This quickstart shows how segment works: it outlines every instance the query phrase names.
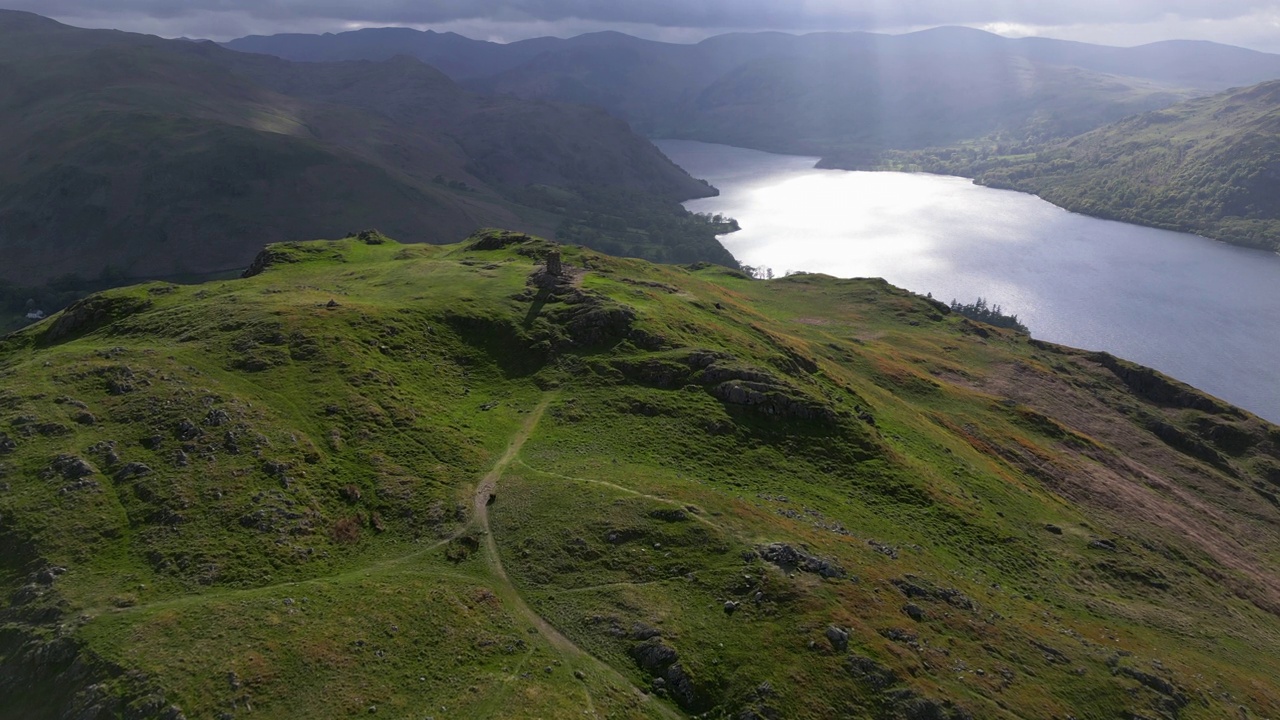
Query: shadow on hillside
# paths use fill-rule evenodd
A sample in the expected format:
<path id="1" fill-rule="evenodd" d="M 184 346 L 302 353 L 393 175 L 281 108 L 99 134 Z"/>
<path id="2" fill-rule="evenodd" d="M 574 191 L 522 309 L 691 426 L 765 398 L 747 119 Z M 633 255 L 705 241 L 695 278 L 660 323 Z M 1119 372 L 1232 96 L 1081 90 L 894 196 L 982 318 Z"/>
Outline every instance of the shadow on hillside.
<path id="1" fill-rule="evenodd" d="M 531 329 L 534 323 L 540 315 L 542 310 L 552 296 L 551 288 L 542 288 L 537 293 L 532 302 L 529 310 L 522 323 L 522 327 L 527 330 Z"/>

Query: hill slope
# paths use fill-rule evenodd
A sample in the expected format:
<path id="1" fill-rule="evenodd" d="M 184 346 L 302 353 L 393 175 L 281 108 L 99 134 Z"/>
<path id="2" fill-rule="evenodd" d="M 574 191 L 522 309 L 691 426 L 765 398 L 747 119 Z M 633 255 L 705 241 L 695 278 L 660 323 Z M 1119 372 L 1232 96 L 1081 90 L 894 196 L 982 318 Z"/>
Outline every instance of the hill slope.
<path id="1" fill-rule="evenodd" d="M 21 13 L 0 12 L 0 250 L 0 281 L 38 282 L 63 275 L 157 277 L 244 268 L 264 242 L 341 234 L 357 227 L 379 226 L 403 236 L 433 242 L 455 241 L 486 223 L 553 230 L 566 214 L 557 207 L 531 208 L 515 200 L 530 185 L 559 188 L 567 194 L 608 190 L 654 200 L 669 214 L 680 214 L 676 201 L 710 193 L 622 123 L 596 110 L 472 95 L 429 66 L 405 58 L 381 63 L 301 64 L 232 52 L 208 43 L 191 43 L 116 32 L 80 30 Z M 640 254 L 664 260 L 668 251 L 731 264 L 709 228 L 691 248 L 640 247 Z"/>
<path id="2" fill-rule="evenodd" d="M 1280 251 L 1280 81 L 1276 81 L 1184 103 L 1168 109 L 1134 117 L 1027 157 L 1011 160 L 995 159 L 973 172 L 984 184 L 1035 193 L 1064 208 L 1092 215 L 1202 234 L 1215 239 Z"/>
<path id="3" fill-rule="evenodd" d="M 1159 111 L 1139 115 L 1063 142 L 1015 149 L 1009 155 L 988 144 L 908 152 L 887 152 L 863 166 L 876 169 L 923 171 L 971 177 L 982 184 L 1033 193 L 1071 211 L 1166 229 L 1196 233 L 1225 242 L 1271 250 L 1280 248 L 1280 83 L 1276 81 L 1190 101 Z"/>
<path id="4" fill-rule="evenodd" d="M 0 576 L 7 598 L 0 620 L 0 717 L 202 717 L 487 716 L 1000 718 L 1273 716 L 1280 712 L 1280 429 L 1156 373 L 1104 355 L 1048 345 L 956 317 L 937 304 L 879 282 L 800 275 L 763 283 L 714 266 L 682 270 L 563 247 L 564 275 L 546 275 L 550 243 L 496 231 L 455 246 L 398 245 L 376 234 L 268 248 L 247 279 L 185 288 L 159 283 L 99 294 L 0 344 Z"/>

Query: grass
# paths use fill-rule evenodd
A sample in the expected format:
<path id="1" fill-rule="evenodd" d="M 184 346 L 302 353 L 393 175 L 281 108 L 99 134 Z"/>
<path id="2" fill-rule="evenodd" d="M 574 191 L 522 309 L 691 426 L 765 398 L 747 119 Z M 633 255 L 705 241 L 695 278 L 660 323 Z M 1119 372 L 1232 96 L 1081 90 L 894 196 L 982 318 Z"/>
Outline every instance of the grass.
<path id="1" fill-rule="evenodd" d="M 187 287 L 157 284 L 106 292 L 5 340 L 0 350 L 0 431 L 14 446 L 0 458 L 0 530 L 6 539 L 0 578 L 19 601 L 1 615 L 0 663 L 30 691 L 0 684 L 4 717 L 50 717 L 95 705 L 157 717 L 173 704 L 192 716 L 339 717 L 370 713 L 395 717 L 744 717 L 895 717 L 928 711 L 939 717 L 1004 717 L 1228 716 L 1241 704 L 1260 717 L 1280 710 L 1276 511 L 1265 469 L 1280 449 L 1276 427 L 1155 374 L 1138 383 L 1127 365 L 976 323 L 883 282 L 798 275 L 764 283 L 718 266 L 664 267 L 563 246 L 570 278 L 550 289 L 534 283 L 549 242 L 493 233 L 485 247 L 402 245 L 375 235 L 271 247 L 265 271 L 249 279 Z M 838 567 L 827 575 L 765 558 L 774 542 Z M 51 651 L 70 642 L 79 672 Z M 827 637 L 831 627 L 848 631 L 847 647 Z"/>

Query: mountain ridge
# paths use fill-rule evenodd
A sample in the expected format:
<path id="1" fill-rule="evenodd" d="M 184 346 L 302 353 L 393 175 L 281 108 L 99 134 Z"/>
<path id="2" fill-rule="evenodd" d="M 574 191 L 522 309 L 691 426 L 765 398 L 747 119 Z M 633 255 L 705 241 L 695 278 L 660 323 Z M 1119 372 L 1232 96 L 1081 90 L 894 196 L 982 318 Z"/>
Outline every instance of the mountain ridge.
<path id="1" fill-rule="evenodd" d="M 802 91 L 837 60 L 847 75 L 861 71 L 857 58 L 871 61 L 885 72 L 876 92 L 889 93 L 895 84 L 914 82 L 929 76 L 908 71 L 915 58 L 943 52 L 954 54 L 948 63 L 931 65 L 932 71 L 956 73 L 952 65 L 1024 62 L 1039 68 L 1071 67 L 1091 75 L 1089 82 L 1130 85 L 1136 101 L 1148 91 L 1142 85 L 1154 83 L 1168 96 L 1155 105 L 1172 104 L 1179 92 L 1197 94 L 1280 78 L 1280 56 L 1213 43 L 1153 43 L 1129 49 L 1045 38 L 1008 38 L 972 28 L 942 27 L 899 35 L 868 33 L 739 33 L 713 37 L 694 44 L 663 43 L 617 34 L 590 34 L 567 39 L 544 38 L 501 45 L 473 41 L 455 57 L 433 46 L 435 35 L 405 33 L 402 29 L 387 30 L 397 37 L 418 38 L 417 49 L 400 46 L 427 62 L 448 63 L 454 76 L 483 91 L 601 105 L 650 135 L 721 142 L 748 142 L 756 149 L 818 154 L 849 150 L 851 145 L 912 147 L 892 138 L 831 135 L 798 141 L 776 131 L 756 140 L 750 127 L 742 137 L 728 139 L 720 128 L 701 127 L 696 100 L 722 77 L 752 60 L 768 66 L 771 58 L 798 63 L 788 84 Z M 377 46 L 378 30 L 356 31 L 372 45 L 363 48 L 355 36 L 312 36 L 310 43 L 348 59 L 386 52 Z M 1075 135 L 1131 113 L 1118 106 L 1113 110 L 1101 109 L 1055 131 L 1057 138 Z M 268 36 L 226 43 L 234 49 L 290 55 Z M 1016 120 L 1004 126 L 987 117 L 978 133 L 1025 133 Z M 1108 105 L 1116 100 L 1106 95 L 1084 95 L 1068 104 Z M 477 59 L 486 56 L 505 56 L 499 67 Z M 1061 92 L 1074 84 L 1051 83 L 1047 92 Z M 889 109 L 890 117 L 902 120 L 913 113 Z M 1018 92 L 1011 86 L 999 90 L 1011 99 Z M 750 126 L 755 119 L 747 114 L 743 123 Z M 833 86 L 825 94 L 845 92 Z M 1156 109 L 1132 104 L 1129 109 Z M 617 58 L 610 53 L 635 54 Z M 850 115 L 841 121 L 857 123 Z"/>
<path id="2" fill-rule="evenodd" d="M 332 235 L 375 224 L 402 236 L 450 243 L 485 225 L 503 225 L 553 234 L 560 224 L 603 209 L 586 195 L 613 192 L 617 207 L 689 227 L 664 237 L 633 237 L 625 251 L 734 264 L 714 238 L 716 227 L 699 227 L 677 202 L 714 191 L 678 168 L 624 124 L 595 110 L 474 95 L 425 64 L 402 57 L 381 63 L 303 64 L 233 52 L 211 43 L 192 43 L 112 31 L 81 30 L 28 14 L 0 12 L 0 82 L 4 90 L 0 114 L 0 249 L 8 256 L 0 277 L 6 283 L 81 285 L 127 277 L 197 276 L 247 265 L 263 242 Z M 4 287 L 6 305 L 34 298 L 47 310 L 54 310 L 47 287 Z M 530 186 L 558 194 L 555 201 L 533 196 Z"/>

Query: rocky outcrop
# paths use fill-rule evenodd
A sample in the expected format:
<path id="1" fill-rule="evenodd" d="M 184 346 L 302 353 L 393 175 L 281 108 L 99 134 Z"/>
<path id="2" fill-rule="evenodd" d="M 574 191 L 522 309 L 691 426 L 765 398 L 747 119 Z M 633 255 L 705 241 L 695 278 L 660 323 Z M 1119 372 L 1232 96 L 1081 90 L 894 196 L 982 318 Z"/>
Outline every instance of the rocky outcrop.
<path id="1" fill-rule="evenodd" d="M 894 579 L 890 582 L 909 599 L 924 599 L 942 601 L 958 609 L 973 611 L 977 609 L 976 603 L 970 598 L 953 588 L 938 587 L 928 581 L 913 575 L 908 574 L 901 578 Z"/>
<path id="2" fill-rule="evenodd" d="M 120 319 L 143 311 L 151 307 L 151 301 L 141 298 L 111 294 L 97 294 L 83 299 L 69 307 L 57 316 L 40 338 L 40 344 L 46 346 L 70 340 L 96 330 Z"/>
<path id="3" fill-rule="evenodd" d="M 1173 380 L 1155 370 L 1122 360 L 1107 353 L 1099 352 L 1089 354 L 1088 359 L 1099 364 L 1111 372 L 1135 394 L 1156 404 L 1178 409 L 1193 409 L 1220 415 L 1241 416 L 1239 410 L 1222 403 L 1191 387 Z"/>
<path id="4" fill-rule="evenodd" d="M 759 549 L 759 555 L 765 560 L 788 572 L 795 571 L 817 574 L 825 578 L 836 579 L 847 577 L 847 573 L 845 569 L 833 561 L 825 559 L 783 543 L 774 543 Z"/>
<path id="5" fill-rule="evenodd" d="M 491 251 L 500 250 L 513 245 L 526 243 L 532 240 L 531 236 L 523 233 L 493 229 L 483 229 L 470 236 L 467 240 L 467 250 L 474 251 Z"/>
<path id="6" fill-rule="evenodd" d="M 653 387 L 673 389 L 692 384 L 704 387 L 713 396 L 725 404 L 749 409 L 770 417 L 811 421 L 833 422 L 839 416 L 834 409 L 824 404 L 782 379 L 765 370 L 740 364 L 732 355 L 709 350 L 694 350 L 639 359 L 614 360 L 613 367 L 630 380 Z"/>
<path id="7" fill-rule="evenodd" d="M 679 655 L 676 650 L 666 645 L 659 638 L 655 637 L 632 647 L 630 654 L 640 668 L 651 676 L 654 689 L 661 695 L 667 695 L 685 710 L 696 710 L 699 706 L 698 694 L 694 682 L 679 661 Z"/>

